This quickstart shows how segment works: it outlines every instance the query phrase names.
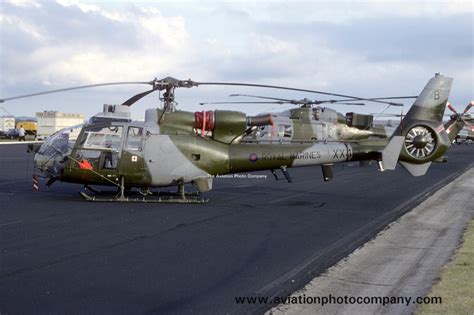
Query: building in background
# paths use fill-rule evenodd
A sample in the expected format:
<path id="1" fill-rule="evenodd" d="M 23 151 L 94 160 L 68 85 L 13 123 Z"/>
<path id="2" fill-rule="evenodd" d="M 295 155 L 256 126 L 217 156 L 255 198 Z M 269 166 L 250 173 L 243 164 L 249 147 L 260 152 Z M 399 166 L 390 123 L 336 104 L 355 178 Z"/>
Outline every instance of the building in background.
<path id="1" fill-rule="evenodd" d="M 37 139 L 42 140 L 56 132 L 62 129 L 84 123 L 84 115 L 76 113 L 64 113 L 56 111 L 45 111 L 36 113 L 37 123 Z"/>

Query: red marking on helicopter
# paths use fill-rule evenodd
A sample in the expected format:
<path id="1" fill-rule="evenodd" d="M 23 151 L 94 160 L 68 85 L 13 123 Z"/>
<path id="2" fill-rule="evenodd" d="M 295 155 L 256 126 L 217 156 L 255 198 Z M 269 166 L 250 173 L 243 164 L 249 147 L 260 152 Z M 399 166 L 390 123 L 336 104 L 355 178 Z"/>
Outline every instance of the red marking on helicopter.
<path id="1" fill-rule="evenodd" d="M 195 118 L 194 123 L 194 127 L 196 130 L 200 129 L 201 131 L 201 136 L 204 137 L 207 129 L 207 131 L 212 131 L 214 128 L 214 115 L 212 111 L 203 111 L 201 112 L 195 112 L 194 115 Z"/>
<path id="2" fill-rule="evenodd" d="M 79 167 L 82 169 L 93 170 L 93 168 L 91 164 L 86 159 L 82 159 L 82 161 L 78 162 Z"/>

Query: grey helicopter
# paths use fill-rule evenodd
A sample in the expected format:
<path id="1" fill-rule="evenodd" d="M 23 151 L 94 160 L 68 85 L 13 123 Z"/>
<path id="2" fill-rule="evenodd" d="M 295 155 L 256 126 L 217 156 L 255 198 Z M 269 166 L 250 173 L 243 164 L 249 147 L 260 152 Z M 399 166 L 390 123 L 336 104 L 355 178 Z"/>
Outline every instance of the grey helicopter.
<path id="1" fill-rule="evenodd" d="M 43 144 L 31 146 L 30 150 L 34 152 L 35 176 L 46 178 L 48 187 L 57 181 L 81 184 L 87 188 L 80 194 L 88 201 L 140 202 L 166 202 L 199 203 L 209 201 L 200 194 L 212 189 L 213 178 L 217 175 L 267 170 L 275 172 L 279 169 L 288 182 L 292 181 L 288 169 L 294 167 L 321 166 L 324 180 L 332 178 L 332 168 L 334 164 L 352 161 L 376 161 L 380 170 L 393 170 L 399 162 L 412 176 L 420 176 L 426 173 L 432 162 L 446 162 L 444 155 L 451 143 L 442 121 L 453 79 L 437 73 L 427 84 L 391 137 L 379 139 L 368 139 L 349 141 L 297 141 L 274 143 L 248 143 L 242 140 L 255 127 L 270 125 L 271 121 L 268 116 L 248 116 L 242 112 L 221 110 L 197 112 L 176 110 L 175 89 L 211 85 L 241 86 L 292 90 L 301 92 L 316 93 L 360 100 L 365 98 L 312 90 L 250 83 L 208 82 L 199 82 L 191 80 L 178 80 L 170 77 L 160 80 L 156 79 L 148 82 L 119 82 L 89 85 L 4 98 L 0 102 L 6 102 L 25 97 L 107 85 L 132 84 L 142 84 L 151 85 L 151 89 L 133 96 L 120 105 L 105 105 L 102 112 L 91 117 L 86 124 L 64 129 L 47 138 Z M 146 109 L 144 121 L 131 121 L 129 107 L 143 97 L 155 91 L 162 91 L 163 108 Z M 111 197 L 92 187 L 97 186 L 116 186 L 117 194 Z M 177 193 L 161 193 L 152 190 L 177 185 Z M 185 191 L 185 184 L 193 184 L 198 192 Z M 133 189 L 138 189 L 138 196 L 133 195 Z M 373 101 L 387 103 L 380 99 Z"/>

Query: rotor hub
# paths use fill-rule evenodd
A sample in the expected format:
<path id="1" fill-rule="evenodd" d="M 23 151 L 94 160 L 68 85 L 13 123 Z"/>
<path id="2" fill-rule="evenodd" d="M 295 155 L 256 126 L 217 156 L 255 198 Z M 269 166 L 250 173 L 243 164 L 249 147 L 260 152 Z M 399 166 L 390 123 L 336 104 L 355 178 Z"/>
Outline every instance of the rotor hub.
<path id="1" fill-rule="evenodd" d="M 424 135 L 419 135 L 413 138 L 413 144 L 417 149 L 421 149 L 425 147 L 429 142 L 428 138 Z"/>

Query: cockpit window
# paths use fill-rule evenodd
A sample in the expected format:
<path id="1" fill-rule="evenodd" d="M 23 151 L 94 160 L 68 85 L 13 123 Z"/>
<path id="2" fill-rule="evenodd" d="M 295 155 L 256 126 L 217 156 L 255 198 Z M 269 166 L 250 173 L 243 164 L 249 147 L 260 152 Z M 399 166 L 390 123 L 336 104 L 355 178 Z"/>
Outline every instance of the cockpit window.
<path id="1" fill-rule="evenodd" d="M 122 133 L 122 126 L 91 126 L 86 130 L 82 139 L 81 140 L 81 144 L 83 148 L 94 149 L 104 149 L 119 150 L 121 145 Z"/>
<path id="2" fill-rule="evenodd" d="M 70 154 L 77 138 L 84 124 L 82 124 L 69 127 L 65 128 L 58 131 L 46 139 L 45 143 L 41 147 L 38 153 L 51 156 L 55 154 L 60 153 L 66 155 Z"/>
<path id="3" fill-rule="evenodd" d="M 313 108 L 313 116 L 314 120 L 320 120 L 321 116 L 322 109 L 319 107 L 315 107 L 317 108 Z"/>
<path id="4" fill-rule="evenodd" d="M 129 150 L 138 151 L 142 151 L 142 146 L 143 128 L 137 127 L 132 127 L 132 126 L 128 128 L 128 135 L 126 148 Z"/>

